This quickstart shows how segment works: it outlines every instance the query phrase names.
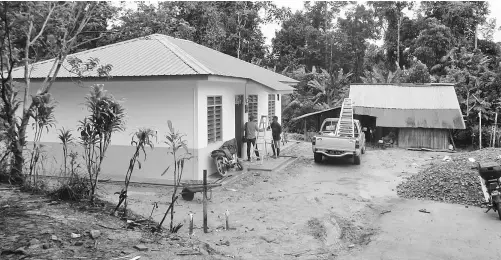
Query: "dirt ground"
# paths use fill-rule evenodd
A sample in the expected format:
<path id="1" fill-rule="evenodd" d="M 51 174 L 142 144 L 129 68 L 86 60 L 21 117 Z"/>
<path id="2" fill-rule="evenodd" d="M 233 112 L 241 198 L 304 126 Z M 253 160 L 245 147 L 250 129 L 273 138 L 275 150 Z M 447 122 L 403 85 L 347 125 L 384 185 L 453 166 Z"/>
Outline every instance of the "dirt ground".
<path id="1" fill-rule="evenodd" d="M 183 223 L 178 241 L 165 237 L 155 241 L 148 240 L 140 231 L 114 230 L 90 225 L 94 220 L 106 221 L 111 228 L 120 223 L 103 215 L 89 216 L 78 220 L 80 233 L 93 227 L 106 232 L 102 239 L 103 247 L 107 244 L 116 245 L 116 249 L 110 250 L 114 255 L 121 256 L 125 247 L 130 250 L 136 243 L 144 243 L 152 249 L 147 252 L 132 251 L 143 259 L 353 259 L 470 259 L 501 259 L 501 253 L 497 241 L 501 234 L 501 223 L 494 212 L 484 213 L 485 209 L 425 201 L 400 199 L 396 193 L 396 186 L 407 176 L 417 173 L 419 169 L 431 163 L 442 163 L 443 153 L 406 151 L 402 149 L 370 150 L 363 156 L 361 165 L 353 165 L 351 160 L 331 160 L 318 164 L 314 163 L 310 143 L 302 143 L 292 150 L 299 158 L 292 164 L 275 172 L 248 172 L 235 182 L 213 191 L 211 200 L 208 204 L 208 220 L 210 231 L 207 235 L 202 230 L 202 195 L 198 192 L 193 201 L 179 200 L 176 206 L 175 223 Z M 154 202 L 158 203 L 159 208 L 153 210 L 153 218 L 159 222 L 170 198 L 171 187 L 134 185 L 129 190 L 129 207 L 137 213 L 147 217 L 151 214 Z M 117 184 L 100 184 L 99 194 L 114 204 L 119 198 L 113 193 L 120 191 L 121 186 Z M 181 250 L 210 251 L 210 256 L 180 256 L 175 254 Z M 189 213 L 194 213 L 195 233 L 193 237 L 188 237 L 188 225 Z M 224 230 L 226 209 L 230 214 L 230 230 Z M 72 218 L 73 211 L 63 207 L 59 214 Z M 91 249 L 93 240 L 85 238 Z M 87 259 L 94 259 L 92 254 L 87 253 Z M 421 213 L 419 209 L 426 209 L 429 213 Z"/>
<path id="2" fill-rule="evenodd" d="M 205 235 L 202 231 L 202 195 L 198 192 L 193 201 L 180 200 L 176 210 L 176 222 L 187 223 L 189 213 L 194 213 L 195 224 L 198 228 L 194 236 L 213 245 L 220 251 L 240 259 L 451 259 L 469 259 L 473 256 L 480 256 L 484 259 L 499 259 L 501 251 L 489 237 L 499 237 L 501 224 L 494 212 L 484 214 L 483 209 L 431 202 L 399 199 L 396 193 L 396 186 L 407 176 L 417 173 L 420 168 L 432 163 L 441 163 L 444 153 L 406 151 L 402 149 L 370 150 L 363 156 L 361 166 L 353 165 L 350 160 L 332 160 L 319 164 L 313 163 L 310 143 L 302 143 L 293 151 L 300 157 L 293 164 L 276 172 L 250 172 L 234 183 L 214 191 L 209 206 L 208 222 L 212 232 Z M 166 210 L 170 189 L 163 187 L 134 186 L 130 195 L 132 208 L 141 215 L 150 212 L 152 203 L 158 201 L 161 210 Z M 108 184 L 105 188 L 104 196 L 113 201 L 118 200 L 112 193 L 119 190 L 121 186 Z M 233 230 L 224 230 L 224 213 L 227 209 L 230 213 L 230 224 Z M 157 221 L 162 215 L 157 211 L 153 216 Z M 431 214 L 418 212 L 426 208 Z M 189 232 L 186 228 L 180 232 Z"/>

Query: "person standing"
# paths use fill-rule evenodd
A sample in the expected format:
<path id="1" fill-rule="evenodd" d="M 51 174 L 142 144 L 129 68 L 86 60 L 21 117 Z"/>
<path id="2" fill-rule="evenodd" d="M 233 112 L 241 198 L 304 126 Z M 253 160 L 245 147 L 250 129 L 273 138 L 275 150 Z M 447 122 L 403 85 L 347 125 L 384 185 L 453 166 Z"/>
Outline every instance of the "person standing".
<path id="1" fill-rule="evenodd" d="M 251 153 L 250 149 L 252 144 L 253 149 L 254 149 L 256 142 L 256 132 L 260 130 L 259 129 L 256 121 L 253 115 L 249 115 L 249 121 L 245 123 L 244 128 L 244 134 L 247 145 L 247 153 L 248 161 L 251 161 Z M 258 162 L 260 160 L 259 155 L 259 151 L 255 150 L 255 153 L 258 158 L 257 157 Z"/>
<path id="2" fill-rule="evenodd" d="M 278 118 L 277 116 L 273 116 L 273 120 L 270 126 L 272 130 L 272 139 L 273 137 L 272 146 L 273 154 L 274 158 L 278 158 L 280 155 L 280 144 L 282 129 L 281 125 L 278 122 Z"/>

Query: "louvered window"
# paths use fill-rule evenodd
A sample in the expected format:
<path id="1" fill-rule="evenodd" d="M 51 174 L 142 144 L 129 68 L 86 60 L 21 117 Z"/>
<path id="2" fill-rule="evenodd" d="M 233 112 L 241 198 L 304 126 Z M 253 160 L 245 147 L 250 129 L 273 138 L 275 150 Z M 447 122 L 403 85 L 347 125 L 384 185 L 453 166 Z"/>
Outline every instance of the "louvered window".
<path id="1" fill-rule="evenodd" d="M 248 113 L 249 115 L 253 115 L 255 119 L 258 119 L 258 96 L 256 95 L 249 95 L 248 98 Z"/>
<path id="2" fill-rule="evenodd" d="M 208 140 L 209 143 L 223 140 L 222 139 L 222 96 L 209 96 L 207 99 L 207 104 L 208 108 L 207 113 L 207 118 Z"/>
<path id="3" fill-rule="evenodd" d="M 268 112 L 269 122 L 272 122 L 273 116 L 275 116 L 275 103 L 276 105 L 275 96 L 274 94 L 269 94 L 268 97 Z"/>

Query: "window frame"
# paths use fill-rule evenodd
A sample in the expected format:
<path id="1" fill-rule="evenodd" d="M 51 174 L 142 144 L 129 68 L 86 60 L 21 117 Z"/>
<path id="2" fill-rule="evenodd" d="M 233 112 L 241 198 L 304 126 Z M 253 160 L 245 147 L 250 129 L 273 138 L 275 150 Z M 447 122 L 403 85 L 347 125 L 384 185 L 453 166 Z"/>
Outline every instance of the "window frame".
<path id="1" fill-rule="evenodd" d="M 269 122 L 272 122 L 273 116 L 277 115 L 276 114 L 276 103 L 275 94 L 268 94 L 268 114 Z"/>
<path id="2" fill-rule="evenodd" d="M 217 142 L 223 140 L 223 97 L 220 95 L 212 95 L 207 97 L 207 138 L 208 144 Z M 211 107 L 213 110 L 213 121 L 212 119 L 213 126 L 211 130 L 210 123 L 210 111 Z M 218 114 L 220 117 L 220 123 L 219 138 L 218 135 L 217 119 Z M 219 115 L 217 112 L 219 106 Z"/>
<path id="3" fill-rule="evenodd" d="M 259 100 L 258 95 L 248 95 L 247 99 L 248 101 L 248 115 L 253 115 L 255 119 L 258 119 L 259 121 L 258 115 L 259 117 Z M 253 112 L 252 110 L 254 103 L 255 105 L 255 115 L 251 112 Z M 255 102 L 254 100 L 255 97 Z"/>

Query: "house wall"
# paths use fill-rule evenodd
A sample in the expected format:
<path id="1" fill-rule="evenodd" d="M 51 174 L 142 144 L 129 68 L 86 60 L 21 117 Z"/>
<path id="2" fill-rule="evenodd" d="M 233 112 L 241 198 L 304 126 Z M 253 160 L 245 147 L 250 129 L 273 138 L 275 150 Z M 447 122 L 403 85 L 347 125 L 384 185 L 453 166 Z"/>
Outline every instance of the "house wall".
<path id="1" fill-rule="evenodd" d="M 187 141 L 189 150 L 196 154 L 197 138 L 195 131 L 195 98 L 198 78 L 160 77 L 138 77 L 134 78 L 117 78 L 104 82 L 87 82 L 84 86 L 89 86 L 93 83 L 104 83 L 104 88 L 117 99 L 124 99 L 123 105 L 127 114 L 126 130 L 114 134 L 102 168 L 102 178 L 109 178 L 113 180 L 123 180 L 129 164 L 129 160 L 135 150 L 130 144 L 133 131 L 141 127 L 149 127 L 158 131 L 158 139 L 153 150 L 147 149 L 147 160 L 143 162 L 141 169 L 135 169 L 131 181 L 150 182 L 171 182 L 171 171 L 162 177 L 161 174 L 173 161 L 168 152 L 165 135 L 168 131 L 167 120 L 171 120 L 176 131 L 186 134 L 185 140 Z M 59 80 L 53 84 L 51 92 L 58 103 L 55 113 L 57 123 L 56 128 L 52 128 L 49 133 L 43 133 L 42 141 L 45 145 L 52 163 L 50 167 L 54 173 L 61 168 L 62 152 L 56 129 L 63 127 L 67 129 L 73 129 L 73 136 L 79 138 L 78 121 L 83 119 L 88 113 L 84 105 L 85 97 L 89 92 L 88 87 L 80 87 L 69 81 Z M 193 179 L 197 160 L 193 160 L 185 165 L 184 179 Z M 33 139 L 32 127 L 28 127 L 28 141 Z M 82 148 L 76 145 L 73 149 L 82 154 Z M 33 82 L 33 94 L 40 82 Z"/>
<path id="2" fill-rule="evenodd" d="M 220 147 L 225 142 L 235 137 L 235 95 L 258 95 L 258 112 L 259 116 L 264 115 L 268 116 L 268 94 L 275 93 L 269 89 L 256 83 L 240 79 L 234 79 L 218 77 L 210 77 L 208 81 L 200 81 L 198 85 L 197 100 L 198 112 L 199 118 L 197 127 L 198 133 L 198 169 L 196 174 L 198 179 L 203 178 L 203 169 L 207 170 L 209 174 L 218 172 L 210 156 L 210 152 Z M 216 96 L 221 94 L 222 98 L 223 113 L 222 138 L 223 140 L 211 143 L 208 143 L 207 132 L 207 96 Z M 276 110 L 276 114 L 281 120 L 281 112 L 279 103 Z M 245 113 L 244 122 L 249 118 Z"/>
<path id="3" fill-rule="evenodd" d="M 404 148 L 418 148 L 441 149 L 448 149 L 449 143 L 449 130 L 445 129 L 438 129 L 416 128 L 399 128 L 398 135 L 398 146 Z"/>

